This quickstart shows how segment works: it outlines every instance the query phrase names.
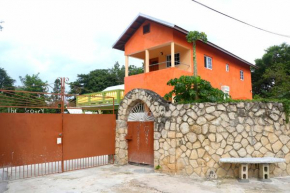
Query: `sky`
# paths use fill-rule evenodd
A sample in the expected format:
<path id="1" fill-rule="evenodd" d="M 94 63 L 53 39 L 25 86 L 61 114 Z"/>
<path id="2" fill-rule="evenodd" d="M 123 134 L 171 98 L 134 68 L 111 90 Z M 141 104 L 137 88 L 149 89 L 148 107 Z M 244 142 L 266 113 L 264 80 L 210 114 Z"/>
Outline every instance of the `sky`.
<path id="1" fill-rule="evenodd" d="M 58 77 L 67 77 L 71 81 L 75 81 L 78 74 L 86 74 L 93 70 L 111 68 L 117 60 L 122 66 L 125 62 L 124 52 L 112 49 L 113 45 L 133 20 L 141 13 L 175 24 L 189 31 L 202 31 L 206 33 L 209 41 L 254 64 L 254 60 L 262 57 L 268 47 L 275 45 L 279 45 L 284 42 L 290 44 L 290 38 L 281 37 L 258 30 L 237 22 L 207 9 L 189 0 L 57 0 L 0 0 L 0 20 L 5 22 L 1 24 L 3 28 L 0 32 L 0 67 L 4 68 L 11 77 L 16 80 L 16 85 L 21 85 L 19 77 L 39 73 L 40 78 L 50 84 Z M 197 0 L 200 2 L 231 16 L 261 28 L 290 36 L 290 0 L 245 0 L 241 1 L 235 0 Z M 141 66 L 141 60 L 130 60 L 130 65 Z"/>

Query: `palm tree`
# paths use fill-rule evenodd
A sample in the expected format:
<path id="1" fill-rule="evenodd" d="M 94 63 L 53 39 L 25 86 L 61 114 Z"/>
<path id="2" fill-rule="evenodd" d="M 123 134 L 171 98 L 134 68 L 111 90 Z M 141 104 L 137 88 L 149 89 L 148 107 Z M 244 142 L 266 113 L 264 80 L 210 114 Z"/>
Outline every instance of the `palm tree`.
<path id="1" fill-rule="evenodd" d="M 193 43 L 193 53 L 194 69 L 194 76 L 197 76 L 197 70 L 196 53 L 196 41 L 199 40 L 204 41 L 202 42 L 207 42 L 207 35 L 203 32 L 194 31 L 190 31 L 187 35 L 186 38 L 189 43 Z"/>

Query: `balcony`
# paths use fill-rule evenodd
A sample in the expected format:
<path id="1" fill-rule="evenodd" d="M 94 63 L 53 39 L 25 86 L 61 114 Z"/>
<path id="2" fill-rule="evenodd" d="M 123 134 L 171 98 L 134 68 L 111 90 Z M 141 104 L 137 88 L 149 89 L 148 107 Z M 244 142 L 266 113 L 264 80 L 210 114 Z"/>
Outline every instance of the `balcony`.
<path id="1" fill-rule="evenodd" d="M 148 89 L 158 93 L 161 97 L 172 90 L 171 86 L 167 86 L 167 82 L 171 79 L 178 78 L 183 75 L 192 75 L 192 53 L 190 49 L 186 47 L 173 42 L 169 42 L 159 46 L 125 56 L 125 92 L 126 93 L 133 89 L 138 88 Z M 129 57 L 135 58 L 143 60 L 144 68 L 144 74 L 128 76 Z"/>
<path id="2" fill-rule="evenodd" d="M 131 76 L 125 77 L 125 94 L 129 92 L 131 90 L 137 88 L 148 89 L 153 91 L 163 97 L 164 95 L 172 90 L 172 87 L 167 85 L 167 83 L 170 79 L 177 78 L 178 78 L 183 75 L 188 76 L 192 75 L 192 73 L 178 68 L 166 68 L 164 69 L 150 72 Z"/>
<path id="3" fill-rule="evenodd" d="M 112 90 L 108 91 L 105 91 L 93 93 L 86 94 L 78 96 L 77 95 L 76 102 L 76 106 L 78 107 L 82 107 L 82 109 L 87 110 L 112 110 L 113 106 L 113 98 L 114 100 L 114 109 L 118 109 L 118 107 L 121 101 L 124 97 L 124 90 Z"/>

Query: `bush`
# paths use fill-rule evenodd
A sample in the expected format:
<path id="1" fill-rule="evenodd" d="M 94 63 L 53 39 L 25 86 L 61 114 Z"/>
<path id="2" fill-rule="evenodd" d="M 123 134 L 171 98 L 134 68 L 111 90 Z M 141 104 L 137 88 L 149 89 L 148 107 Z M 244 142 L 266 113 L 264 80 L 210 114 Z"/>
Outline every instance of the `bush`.
<path id="1" fill-rule="evenodd" d="M 169 80 L 166 85 L 172 86 L 174 87 L 172 91 L 166 94 L 164 97 L 167 100 L 173 98 L 175 102 L 180 103 L 206 102 L 221 102 L 227 100 L 230 96 L 224 93 L 220 90 L 211 86 L 210 82 L 207 81 L 202 79 L 198 76 L 181 76 L 181 77 L 177 79 L 177 78 Z"/>

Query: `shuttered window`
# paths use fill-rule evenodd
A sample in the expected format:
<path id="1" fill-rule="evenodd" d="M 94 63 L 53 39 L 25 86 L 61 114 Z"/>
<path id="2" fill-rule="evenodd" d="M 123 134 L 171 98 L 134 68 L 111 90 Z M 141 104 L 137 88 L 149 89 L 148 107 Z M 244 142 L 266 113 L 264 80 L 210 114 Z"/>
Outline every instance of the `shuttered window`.
<path id="1" fill-rule="evenodd" d="M 204 56 L 204 64 L 205 68 L 212 69 L 212 58 L 207 56 Z"/>
<path id="2" fill-rule="evenodd" d="M 244 73 L 241 69 L 240 72 L 240 80 L 244 80 Z"/>
<path id="3" fill-rule="evenodd" d="M 150 31 L 150 24 L 146 24 L 148 25 L 144 25 L 143 28 L 143 34 L 149 33 Z"/>

